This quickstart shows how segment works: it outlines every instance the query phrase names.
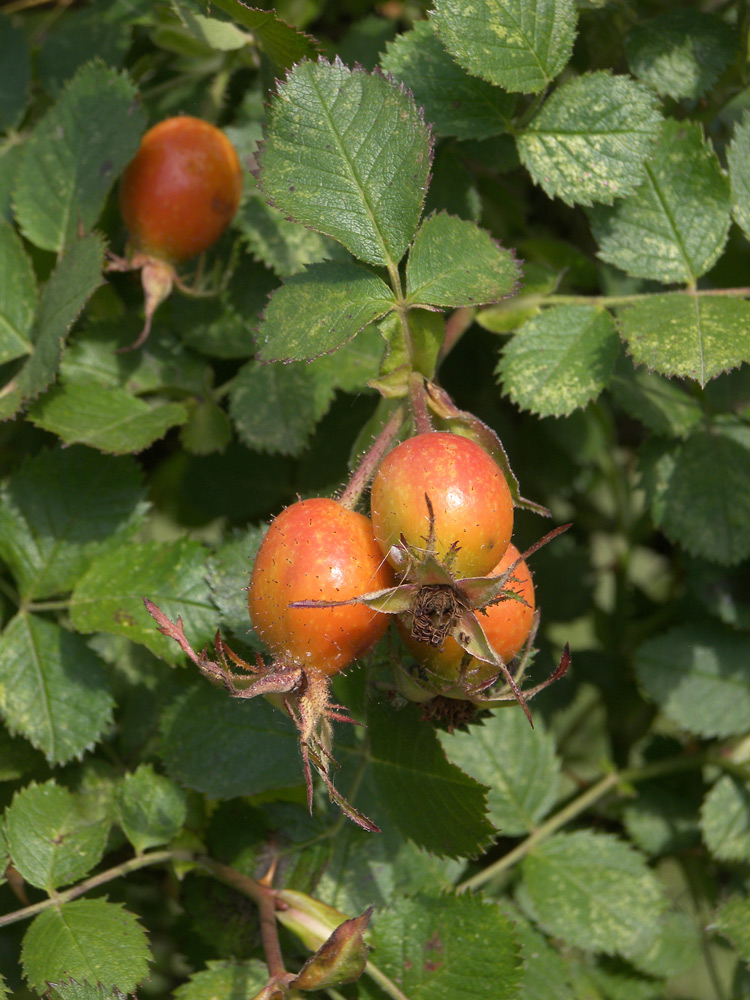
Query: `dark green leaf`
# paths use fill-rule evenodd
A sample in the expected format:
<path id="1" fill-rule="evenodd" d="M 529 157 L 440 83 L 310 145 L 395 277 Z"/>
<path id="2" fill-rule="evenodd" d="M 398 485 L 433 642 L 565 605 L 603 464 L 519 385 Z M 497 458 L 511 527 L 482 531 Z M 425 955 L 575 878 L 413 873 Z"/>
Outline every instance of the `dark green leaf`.
<path id="1" fill-rule="evenodd" d="M 740 122 L 736 127 L 733 139 L 727 149 L 727 160 L 731 184 L 733 216 L 746 235 L 750 237 L 750 112 L 746 111 Z"/>
<path id="2" fill-rule="evenodd" d="M 681 728 L 704 737 L 723 737 L 747 733 L 747 721 L 750 716 L 750 637 L 713 624 L 701 625 L 686 624 L 649 640 L 638 648 L 635 658 L 635 668 L 640 682 L 647 695 L 656 702 L 667 717 Z"/>
<path id="3" fill-rule="evenodd" d="M 31 353 L 33 348 L 29 338 L 36 306 L 37 296 L 36 280 L 32 265 L 20 240 L 10 226 L 0 220 L 0 364 Z"/>
<path id="4" fill-rule="evenodd" d="M 164 436 L 171 427 L 185 423 L 189 416 L 187 408 L 181 403 L 166 403 L 151 405 L 123 388 L 103 385 L 97 381 L 81 379 L 71 383 L 63 383 L 53 387 L 30 408 L 28 416 L 33 424 L 57 435 L 66 445 L 84 444 L 103 452 L 117 455 L 140 452 Z"/>
<path id="5" fill-rule="evenodd" d="M 13 738 L 4 726 L 0 726 L 0 782 L 9 781 L 15 781 L 30 773 L 40 773 L 43 768 L 43 758 L 24 738 Z"/>
<path id="6" fill-rule="evenodd" d="M 657 932 L 659 918 L 666 905 L 663 890 L 641 855 L 625 843 L 610 835 L 585 830 L 567 834 L 558 833 L 535 848 L 524 861 L 523 904 L 543 930 L 574 946 L 589 950 L 626 956 L 646 951 Z"/>
<path id="7" fill-rule="evenodd" d="M 0 14 L 0 64 L 3 68 L 3 83 L 0 92 L 0 132 L 15 128 L 19 123 L 24 113 L 28 101 L 31 75 L 31 66 L 29 49 L 25 34 L 4 15 Z"/>
<path id="8" fill-rule="evenodd" d="M 716 14 L 684 9 L 673 9 L 635 26 L 626 37 L 626 52 L 631 70 L 636 76 L 656 90 L 677 100 L 683 98 L 697 99 L 712 87 L 731 59 L 737 46 L 735 33 L 730 26 Z"/>
<path id="9" fill-rule="evenodd" d="M 506 131 L 515 106 L 515 98 L 482 79 L 468 74 L 445 50 L 435 32 L 433 20 L 416 21 L 411 31 L 403 33 L 386 46 L 386 52 L 381 61 L 382 68 L 404 83 L 412 92 L 418 105 L 423 107 L 426 120 L 430 122 L 438 135 L 455 136 L 461 139 L 483 139 Z"/>
<path id="10" fill-rule="evenodd" d="M 87 647 L 81 638 L 40 617 L 21 612 L 10 623 L 0 637 L 0 708 L 10 731 L 22 735 L 44 753 L 49 763 L 64 763 L 91 747 L 111 722 L 113 701 L 100 658 Z"/>
<path id="11" fill-rule="evenodd" d="M 657 441 L 651 443 L 641 452 L 640 471 L 654 521 L 672 541 L 680 544 L 690 553 L 727 566 L 738 563 L 750 554 L 750 427 L 735 418 L 717 419 L 706 428 L 693 432 L 682 441 L 667 444 Z"/>
<path id="12" fill-rule="evenodd" d="M 126 994 L 132 992 L 148 975 L 149 950 L 145 933 L 135 917 L 119 904 L 110 903 L 104 899 L 79 899 L 45 911 L 36 917 L 24 936 L 22 958 L 25 976 L 33 988 L 43 992 L 47 982 L 58 982 L 68 978 L 101 984 L 108 990 L 115 988 Z"/>
<path id="13" fill-rule="evenodd" d="M 631 416 L 639 421 L 656 434 L 672 437 L 684 437 L 698 426 L 703 419 L 703 409 L 696 398 L 669 380 L 640 368 L 634 369 L 629 359 L 622 358 L 609 381 L 608 388 L 615 402 Z"/>
<path id="14" fill-rule="evenodd" d="M 744 782 L 731 775 L 724 775 L 713 787 L 705 798 L 701 812 L 701 828 L 704 841 L 712 855 L 719 860 L 739 862 L 750 862 L 750 782 Z"/>
<path id="15" fill-rule="evenodd" d="M 0 143 L 0 217 L 6 221 L 11 222 L 13 218 L 11 206 L 11 193 L 15 186 L 17 171 L 22 155 L 22 143 L 7 139 L 4 143 Z"/>
<path id="16" fill-rule="evenodd" d="M 449 759 L 473 777 L 488 787 L 489 818 L 504 836 L 516 836 L 532 831 L 551 808 L 556 798 L 559 778 L 559 762 L 556 757 L 554 742 L 547 732 L 541 719 L 537 719 L 533 730 L 522 711 L 510 709 L 496 713 L 468 731 L 444 735 L 441 741 Z"/>
<path id="17" fill-rule="evenodd" d="M 122 636 L 144 645 L 157 655 L 173 663 L 180 658 L 178 644 L 158 633 L 156 624 L 143 605 L 143 597 L 148 597 L 171 619 L 183 618 L 187 639 L 198 650 L 212 637 L 216 627 L 216 612 L 210 601 L 205 574 L 206 550 L 196 542 L 184 539 L 171 543 L 146 543 L 122 545 L 95 561 L 78 583 L 71 598 L 70 611 L 74 627 L 81 632 L 101 631 Z"/>
<path id="18" fill-rule="evenodd" d="M 169 779 L 156 773 L 150 764 L 142 764 L 133 772 L 125 776 L 117 792 L 117 820 L 137 852 L 141 853 L 148 848 L 165 844 L 177 834 L 185 821 L 187 808 L 184 793 Z"/>
<path id="19" fill-rule="evenodd" d="M 486 788 L 447 761 L 433 728 L 420 719 L 417 709 L 410 705 L 395 713 L 390 705 L 373 709 L 367 722 L 371 742 L 371 768 L 381 799 L 392 821 L 401 833 L 425 849 L 442 857 L 459 857 L 476 854 L 493 838 L 494 830 L 487 818 Z"/>
<path id="20" fill-rule="evenodd" d="M 324 262 L 308 266 L 303 273 L 295 275 L 272 293 L 257 333 L 258 357 L 261 361 L 296 360 L 310 359 L 335 350 L 365 327 L 391 310 L 395 304 L 393 293 L 383 280 L 370 271 L 353 263 Z"/>
<path id="21" fill-rule="evenodd" d="M 501 911 L 512 920 L 515 933 L 521 945 L 525 968 L 522 988 L 518 995 L 518 1000 L 574 1000 L 568 969 L 565 961 L 558 951 L 549 943 L 546 937 L 535 929 L 507 899 L 503 898 L 499 903 Z"/>
<path id="22" fill-rule="evenodd" d="M 222 961 L 210 960 L 206 969 L 193 974 L 187 982 L 177 988 L 173 995 L 175 1000 L 253 1000 L 268 981 L 268 970 L 264 963 L 257 960 L 242 962 L 227 960 Z"/>
<path id="23" fill-rule="evenodd" d="M 624 822 L 628 833 L 638 847 L 650 855 L 676 854 L 696 847 L 700 842 L 698 816 L 703 796 L 703 789 L 700 782 L 662 780 L 653 782 L 639 783 L 635 800 L 624 809 Z"/>
<path id="24" fill-rule="evenodd" d="M 415 233 L 427 188 L 431 154 L 429 133 L 411 97 L 384 77 L 346 68 L 342 63 L 321 61 L 299 63 L 281 84 L 270 108 L 265 143 L 259 154 L 261 187 L 268 200 L 296 221 L 333 237 L 359 258 L 371 264 L 392 266 L 400 260 Z"/>
<path id="25" fill-rule="evenodd" d="M 506 345 L 496 371 L 502 380 L 504 391 L 521 407 L 544 416 L 566 415 L 594 400 L 606 385 L 613 370 L 619 351 L 619 344 L 612 319 L 607 311 L 593 306 L 558 306 L 547 310 L 523 324 Z"/>
<path id="26" fill-rule="evenodd" d="M 597 202 L 607 204 L 636 190 L 644 176 L 644 160 L 653 153 L 661 121 L 656 99 L 649 89 L 629 78 L 599 71 L 574 78 L 556 89 L 517 138 L 519 156 L 534 180 L 551 197 L 558 197 L 568 204 L 592 205 Z"/>
<path id="27" fill-rule="evenodd" d="M 251 527 L 245 532 L 228 537 L 215 551 L 208 560 L 206 574 L 211 591 L 211 596 L 219 611 L 222 629 L 228 630 L 244 642 L 254 643 L 255 633 L 251 631 L 246 587 L 256 555 L 264 534 L 263 527 Z"/>
<path id="28" fill-rule="evenodd" d="M 0 493 L 0 554 L 13 573 L 19 590 L 24 597 L 40 599 L 69 591 L 97 554 L 131 534 L 142 520 L 145 510 L 141 471 L 132 460 L 103 457 L 82 447 L 63 450 L 45 450 L 25 461 L 7 481 Z"/>
<path id="29" fill-rule="evenodd" d="M 217 690 L 203 681 L 175 700 L 163 715 L 161 724 L 162 742 L 161 752 L 170 775 L 183 785 L 217 799 L 257 794 L 274 789 L 298 785 L 303 780 L 295 729 L 288 718 L 262 698 L 243 700 L 231 698 L 225 690 Z"/>
<path id="30" fill-rule="evenodd" d="M 212 6 L 226 12 L 239 24 L 251 30 L 267 55 L 279 68 L 286 69 L 303 59 L 314 57 L 318 45 L 311 37 L 300 32 L 279 18 L 275 11 L 268 11 L 250 7 L 238 0 L 212 0 Z"/>
<path id="31" fill-rule="evenodd" d="M 83 67 L 70 82 L 57 102 L 37 125 L 25 145 L 14 196 L 14 209 L 21 230 L 32 243 L 44 249 L 59 251 L 73 243 L 80 227 L 89 230 L 95 225 L 112 184 L 137 150 L 145 119 L 137 105 L 135 89 L 129 79 L 97 62 Z"/>
<path id="32" fill-rule="evenodd" d="M 63 348 L 68 332 L 91 295 L 102 283 L 103 246 L 99 236 L 92 235 L 73 243 L 63 255 L 42 290 L 31 334 L 34 349 L 25 365 L 7 384 L 0 388 L 0 422 L 12 416 L 28 401 L 35 399 L 51 382 L 58 369 Z"/>
<path id="33" fill-rule="evenodd" d="M 571 57 L 576 27 L 576 10 L 572 0 L 437 0 L 433 16 L 441 39 L 452 56 L 470 72 L 508 90 L 525 93 L 541 91 L 560 73 Z"/>
<path id="34" fill-rule="evenodd" d="M 633 276 L 657 280 L 665 283 L 678 282 L 692 283 L 711 268 L 720 256 L 725 244 L 730 220 L 731 197 L 729 180 L 722 170 L 715 152 L 704 136 L 700 124 L 670 119 L 664 122 L 661 138 L 645 168 L 645 181 L 634 195 L 631 190 L 615 192 L 617 196 L 630 195 L 609 208 L 599 207 L 589 213 L 592 229 L 600 247 L 599 257 Z"/>
<path id="35" fill-rule="evenodd" d="M 716 929 L 733 943 L 744 961 L 750 963 L 750 897 L 732 896 L 724 902 L 717 912 L 715 923 Z"/>
<path id="36" fill-rule="evenodd" d="M 470 221 L 459 219 L 442 212 L 431 216 L 424 221 L 417 234 L 410 252 L 406 269 L 407 287 L 407 301 L 412 305 L 448 307 L 472 306 L 497 301 L 514 293 L 518 288 L 520 269 L 512 252 L 504 249 L 483 230 Z"/>
<path id="37" fill-rule="evenodd" d="M 81 879 L 99 862 L 104 853 L 110 824 L 87 816 L 82 808 L 82 802 L 65 788 L 57 785 L 51 780 L 42 785 L 31 784 L 15 795 L 5 814 L 5 826 L 9 849 L 15 867 L 27 882 L 48 892 Z"/>

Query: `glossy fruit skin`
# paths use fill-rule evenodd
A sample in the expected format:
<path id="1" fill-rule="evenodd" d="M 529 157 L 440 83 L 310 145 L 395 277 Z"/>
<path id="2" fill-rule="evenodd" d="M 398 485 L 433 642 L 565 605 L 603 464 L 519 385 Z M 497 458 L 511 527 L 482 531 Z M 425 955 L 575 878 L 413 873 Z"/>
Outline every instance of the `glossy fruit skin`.
<path id="1" fill-rule="evenodd" d="M 506 586 L 522 596 L 526 604 L 513 600 L 506 600 L 486 608 L 486 614 L 477 611 L 477 617 L 490 644 L 501 659 L 507 664 L 518 654 L 523 647 L 531 629 L 535 610 L 535 594 L 531 572 L 523 559 L 514 569 Z M 462 662 L 465 652 L 451 636 L 446 639 L 442 647 L 436 648 L 413 639 L 400 620 L 399 631 L 409 652 L 420 662 L 445 681 L 458 682 Z M 466 669 L 466 675 L 475 686 L 498 672 L 490 663 L 471 658 Z M 490 576 L 499 576 L 511 567 L 521 554 L 511 542 L 500 562 L 491 571 Z"/>
<path id="2" fill-rule="evenodd" d="M 136 249 L 175 262 L 194 256 L 211 246 L 230 223 L 238 207 L 242 188 L 242 170 L 236 151 L 225 135 L 210 123 L 188 116 L 179 116 L 162 121 L 144 134 L 139 150 L 124 172 L 120 182 L 119 201 L 122 216 Z"/>
<path id="3" fill-rule="evenodd" d="M 381 638 L 388 627 L 389 616 L 360 605 L 329 608 L 288 608 L 289 603 L 304 600 L 345 600 L 393 585 L 393 574 L 374 539 L 369 518 L 345 508 L 330 498 L 314 498 L 294 503 L 274 519 L 259 549 L 248 587 L 248 607 L 255 630 L 276 658 L 288 664 L 333 675 L 343 670 Z"/>
<path id="4" fill-rule="evenodd" d="M 375 536 L 386 556 L 402 535 L 410 546 L 424 548 L 429 534 L 429 514 L 424 495 L 429 494 L 435 516 L 436 556 L 442 563 L 454 541 L 459 547 L 451 567 L 455 577 L 484 576 L 495 566 L 507 548 L 513 529 L 513 500 L 503 473 L 492 457 L 474 441 L 458 435 L 444 432 L 431 432 L 407 439 L 386 455 L 375 474 L 371 492 L 371 514 Z"/>

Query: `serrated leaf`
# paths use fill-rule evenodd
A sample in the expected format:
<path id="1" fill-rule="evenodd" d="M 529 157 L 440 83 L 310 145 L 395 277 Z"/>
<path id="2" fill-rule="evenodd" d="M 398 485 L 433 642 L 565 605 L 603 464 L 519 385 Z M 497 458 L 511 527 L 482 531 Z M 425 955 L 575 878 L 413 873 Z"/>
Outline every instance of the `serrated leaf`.
<path id="1" fill-rule="evenodd" d="M 667 905 L 663 890 L 646 863 L 645 858 L 624 842 L 611 835 L 584 830 L 571 833 L 558 833 L 533 849 L 523 863 L 522 903 L 545 932 L 583 949 L 627 956 L 645 950 L 657 932 L 660 915 Z"/>
<path id="2" fill-rule="evenodd" d="M 461 896 L 420 894 L 410 898 L 399 898 L 373 922 L 372 935 L 374 946 L 373 960 L 378 969 L 397 983 L 405 995 L 416 1000 L 508 1000 L 518 997 L 523 974 L 521 951 L 511 920 L 489 901 L 467 894 Z M 361 995 L 368 1000 L 383 996 L 379 990 L 375 991 L 366 976 L 358 984 Z"/>
<path id="3" fill-rule="evenodd" d="M 44 89 L 51 97 L 56 97 L 76 71 L 91 60 L 93 53 L 110 68 L 121 68 L 131 42 L 131 28 L 136 17 L 138 0 L 134 3 L 124 0 L 97 0 L 96 7 L 75 8 L 68 11 L 66 17 L 57 19 L 49 25 L 42 37 L 36 55 L 35 68 Z"/>
<path id="4" fill-rule="evenodd" d="M 125 1000 L 125 996 L 118 989 L 108 989 L 100 984 L 95 985 L 85 982 L 79 983 L 71 979 L 55 983 L 50 983 L 44 995 L 44 1000 Z"/>
<path id="5" fill-rule="evenodd" d="M 29 97 L 31 74 L 31 64 L 29 46 L 24 31 L 15 25 L 4 15 L 0 15 L 0 64 L 3 68 L 3 86 L 0 92 L 0 131 L 4 132 L 14 128 L 18 125 L 24 113 Z"/>
<path id="6" fill-rule="evenodd" d="M 383 69 L 410 89 L 418 105 L 423 107 L 426 120 L 430 122 L 438 135 L 455 136 L 460 139 L 482 139 L 506 132 L 515 107 L 515 98 L 488 82 L 470 75 L 447 53 L 435 32 L 434 21 L 422 20 L 415 23 L 411 31 L 402 33 L 386 45 L 386 51 L 380 62 Z"/>
<path id="7" fill-rule="evenodd" d="M 142 519 L 145 509 L 141 472 L 132 460 L 103 457 L 82 447 L 63 450 L 45 450 L 28 459 L 8 479 L 0 492 L 0 554 L 13 574 L 19 591 L 24 598 L 42 599 L 69 591 L 97 553 L 132 533 Z"/>
<path id="8" fill-rule="evenodd" d="M 705 138 L 700 124 L 669 119 L 664 122 L 660 139 L 645 167 L 645 181 L 634 195 L 631 190 L 616 193 L 630 195 L 611 207 L 598 207 L 588 213 L 593 233 L 600 247 L 599 256 L 632 276 L 658 280 L 665 283 L 678 282 L 692 283 L 711 268 L 722 253 L 729 228 L 731 203 L 730 184 L 711 145 Z"/>
<path id="9" fill-rule="evenodd" d="M 750 897 L 732 896 L 724 902 L 717 912 L 715 923 L 716 929 L 733 943 L 742 959 L 746 962 L 750 962 Z"/>
<path id="10" fill-rule="evenodd" d="M 173 641 L 160 634 L 143 604 L 144 597 L 151 598 L 172 621 L 182 616 L 187 638 L 193 647 L 199 649 L 212 637 L 216 627 L 216 611 L 211 603 L 205 576 L 206 549 L 195 541 L 182 539 L 172 543 L 157 542 L 122 545 L 95 561 L 75 587 L 70 602 L 71 619 L 75 628 L 83 633 L 99 631 L 123 636 L 145 646 L 158 656 L 172 663 L 179 659 L 178 647 Z"/>
<path id="11" fill-rule="evenodd" d="M 502 379 L 504 391 L 521 407 L 544 416 L 566 415 L 594 400 L 606 385 L 612 373 L 619 351 L 619 343 L 612 319 L 607 311 L 593 306 L 558 306 L 547 310 L 523 324 L 505 346 L 495 373 Z"/>
<path id="12" fill-rule="evenodd" d="M 206 575 L 211 591 L 212 598 L 220 614 L 222 631 L 228 630 L 243 641 L 253 644 L 255 633 L 251 631 L 250 624 L 246 586 L 259 548 L 265 533 L 264 527 L 250 527 L 247 531 L 228 537 L 207 560 Z"/>
<path id="13" fill-rule="evenodd" d="M 727 161 L 731 185 L 732 199 L 732 211 L 735 220 L 743 230 L 746 236 L 750 236 L 750 110 L 745 112 L 740 122 L 736 127 L 732 141 L 727 148 Z"/>
<path id="14" fill-rule="evenodd" d="M 183 404 L 174 402 L 151 405 L 120 386 L 103 386 L 98 381 L 82 379 L 54 386 L 29 409 L 28 418 L 34 425 L 57 435 L 66 445 L 83 444 L 109 454 L 119 455 L 140 452 L 164 436 L 171 427 L 187 423 L 189 412 Z"/>
<path id="15" fill-rule="evenodd" d="M 91 818 L 86 815 L 79 800 L 69 791 L 51 780 L 42 785 L 33 784 L 16 793 L 5 814 L 5 826 L 9 849 L 15 867 L 27 882 L 50 893 L 83 877 L 100 861 L 104 853 L 110 822 Z"/>
<path id="16" fill-rule="evenodd" d="M 520 269 L 512 252 L 501 247 L 488 233 L 469 221 L 460 219 L 441 212 L 427 218 L 418 231 L 410 251 L 406 269 L 407 289 L 407 300 L 410 305 L 449 307 L 472 306 L 496 301 L 514 293 L 519 283 Z"/>
<path id="17" fill-rule="evenodd" d="M 371 743 L 370 761 L 372 773 L 382 801 L 392 821 L 401 833 L 423 848 L 441 857 L 463 857 L 478 854 L 496 833 L 487 818 L 486 788 L 447 761 L 433 728 L 421 719 L 415 707 L 408 706 L 395 713 L 390 705 L 372 710 L 367 724 Z"/>
<path id="18" fill-rule="evenodd" d="M 161 720 L 161 754 L 170 775 L 181 784 L 216 799 L 258 794 L 271 790 L 298 785 L 302 780 L 296 732 L 290 720 L 280 711 L 261 698 L 250 700 L 232 699 L 224 689 L 218 691 L 202 681 L 179 697 L 168 707 Z"/>
<path id="19" fill-rule="evenodd" d="M 533 730 L 522 712 L 510 710 L 496 713 L 483 721 L 482 726 L 472 726 L 469 732 L 456 731 L 450 735 L 442 735 L 441 741 L 449 759 L 467 773 L 488 787 L 489 818 L 504 836 L 515 836 L 530 832 L 547 813 L 556 799 L 559 776 L 559 762 L 556 757 L 554 741 L 546 731 L 542 721 L 537 719 Z"/>
<path id="20" fill-rule="evenodd" d="M 115 988 L 126 994 L 131 993 L 147 977 L 150 955 L 145 932 L 135 917 L 118 904 L 102 899 L 80 899 L 47 910 L 37 916 L 25 934 L 21 954 L 25 975 L 32 988 L 43 991 L 47 983 L 69 978 L 102 984 L 108 991 Z"/>
<path id="21" fill-rule="evenodd" d="M 359 331 L 394 308 L 395 296 L 383 280 L 365 268 L 352 263 L 325 262 L 308 266 L 305 271 L 292 277 L 272 293 L 257 332 L 258 358 L 264 362 L 311 359 L 335 350 L 352 338 Z"/>
<path id="22" fill-rule="evenodd" d="M 14 193 L 14 211 L 21 230 L 30 241 L 41 248 L 58 252 L 74 241 L 81 225 L 87 232 L 95 225 L 112 184 L 137 150 L 146 120 L 136 101 L 136 90 L 126 75 L 117 73 L 97 61 L 82 68 L 66 87 L 58 101 L 38 123 L 23 148 L 23 156 Z"/>
<path id="23" fill-rule="evenodd" d="M 0 219 L 0 365 L 32 352 L 30 335 L 37 298 L 36 279 L 31 261 L 25 251 L 22 243 L 10 225 Z"/>
<path id="24" fill-rule="evenodd" d="M 591 205 L 598 202 L 610 205 L 615 199 L 633 193 L 644 177 L 644 160 L 653 153 L 661 121 L 656 98 L 647 88 L 626 77 L 598 70 L 570 80 L 555 90 L 517 138 L 518 155 L 534 180 L 551 197 L 558 197 L 568 204 Z"/>
<path id="25" fill-rule="evenodd" d="M 177 988 L 174 993 L 174 1000 L 257 1000 L 257 994 L 268 981 L 268 969 L 259 959 L 246 962 L 212 960 L 207 963 L 207 968 L 193 974 L 187 982 Z"/>
<path id="26" fill-rule="evenodd" d="M 289 68 L 304 58 L 313 58 L 317 50 L 317 44 L 313 38 L 300 32 L 279 18 L 275 11 L 270 11 L 249 7 L 238 0 L 212 0 L 212 6 L 222 10 L 233 18 L 239 24 L 251 30 L 270 59 L 279 67 L 283 69 Z"/>
<path id="27" fill-rule="evenodd" d="M 619 311 L 617 317 L 622 337 L 627 343 L 634 362 L 670 377 L 686 377 L 698 381 L 701 386 L 719 374 L 750 360 L 750 302 L 740 298 L 695 296 L 675 293 L 651 296 Z"/>
<path id="28" fill-rule="evenodd" d="M 111 722 L 113 701 L 101 660 L 79 637 L 40 617 L 20 612 L 8 625 L 0 637 L 0 708 L 10 732 L 22 735 L 45 754 L 49 763 L 63 763 L 81 754 L 98 739 Z"/>
<path id="29" fill-rule="evenodd" d="M 512 920 L 515 933 L 521 945 L 525 968 L 522 988 L 518 995 L 519 1000 L 575 1000 L 570 981 L 568 965 L 555 947 L 550 944 L 545 936 L 536 930 L 505 897 L 499 901 L 500 910 Z"/>
<path id="30" fill-rule="evenodd" d="M 649 442 L 640 454 L 640 472 L 654 522 L 672 541 L 681 545 L 690 553 L 724 565 L 734 565 L 750 555 L 750 429 L 742 422 L 730 417 L 715 419 L 706 427 L 692 433 L 682 441 L 665 443 L 658 441 Z"/>
<path id="31" fill-rule="evenodd" d="M 635 25 L 628 34 L 625 44 L 628 61 L 633 74 L 656 90 L 677 100 L 682 98 L 697 99 L 710 89 L 727 66 L 736 49 L 736 36 L 730 25 L 715 14 L 685 9 L 673 9 L 642 23 Z"/>
<path id="32" fill-rule="evenodd" d="M 30 338 L 34 346 L 30 357 L 21 370 L 0 388 L 0 421 L 13 416 L 26 402 L 34 399 L 50 384 L 58 369 L 63 348 L 69 330 L 90 297 L 102 283 L 101 272 L 104 250 L 100 237 L 92 235 L 72 243 L 60 259 L 54 271 L 42 289 Z"/>
<path id="33" fill-rule="evenodd" d="M 623 358 L 616 368 L 608 383 L 608 388 L 615 402 L 631 416 L 639 421 L 656 434 L 672 437 L 684 437 L 698 426 L 704 418 L 704 412 L 698 400 L 683 389 L 665 378 L 640 368 L 634 369 L 629 360 Z"/>
<path id="34" fill-rule="evenodd" d="M 431 155 L 430 135 L 410 95 L 380 75 L 370 75 L 361 70 L 350 70 L 338 60 L 332 64 L 324 61 L 299 63 L 286 77 L 270 107 L 265 142 L 259 154 L 261 188 L 269 201 L 296 221 L 328 235 L 344 244 L 355 256 L 373 265 L 394 265 L 401 259 L 415 232 L 427 189 Z"/>
<path id="35" fill-rule="evenodd" d="M 704 841 L 712 855 L 722 861 L 745 862 L 750 861 L 750 782 L 744 782 L 731 775 L 725 775 L 716 782 L 705 798 L 701 812 L 701 828 Z"/>
<path id="36" fill-rule="evenodd" d="M 148 848 L 165 844 L 179 832 L 186 818 L 187 806 L 184 792 L 165 776 L 157 774 L 151 764 L 142 764 L 132 773 L 125 775 L 116 795 L 117 820 L 136 851 L 140 854 Z"/>
<path id="37" fill-rule="evenodd" d="M 24 739 L 20 737 L 14 739 L 4 726 L 0 726 L 0 782 L 9 781 L 16 781 L 30 773 L 41 773 L 44 765 L 42 756 Z M 0 839 L 0 854 L 5 843 Z"/>
<path id="38" fill-rule="evenodd" d="M 510 91 L 526 93 L 542 91 L 564 68 L 571 56 L 576 29 L 576 9 L 571 0 L 439 0 L 435 5 L 433 16 L 440 37 L 450 54 L 470 72 Z"/>
<path id="39" fill-rule="evenodd" d="M 750 636 L 713 624 L 681 626 L 650 639 L 639 647 L 635 656 L 635 668 L 639 681 L 647 695 L 657 704 L 669 719 L 683 729 L 701 736 L 722 738 L 746 733 L 750 709 Z"/>

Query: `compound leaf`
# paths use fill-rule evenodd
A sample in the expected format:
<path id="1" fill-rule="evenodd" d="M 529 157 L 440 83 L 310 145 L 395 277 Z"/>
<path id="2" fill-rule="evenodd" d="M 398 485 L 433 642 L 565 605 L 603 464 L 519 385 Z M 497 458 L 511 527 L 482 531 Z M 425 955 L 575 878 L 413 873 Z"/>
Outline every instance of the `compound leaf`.
<path id="1" fill-rule="evenodd" d="M 116 803 L 118 821 L 132 845 L 139 854 L 148 848 L 165 844 L 177 834 L 185 821 L 187 808 L 185 794 L 170 779 L 155 772 L 151 764 L 142 764 L 133 772 L 125 776 L 117 792 Z"/>
<path id="2" fill-rule="evenodd" d="M 705 798 L 701 812 L 701 826 L 704 842 L 713 856 L 719 860 L 739 862 L 750 862 L 750 782 L 744 782 L 731 775 L 725 775 L 716 782 Z"/>
<path id="3" fill-rule="evenodd" d="M 426 193 L 431 159 L 430 135 L 411 96 L 381 75 L 346 68 L 338 59 L 332 64 L 322 60 L 297 64 L 278 87 L 278 93 L 271 103 L 265 141 L 258 155 L 261 187 L 268 200 L 296 221 L 335 238 L 357 257 L 373 265 L 394 265 L 401 259 L 415 232 Z"/>
<path id="4" fill-rule="evenodd" d="M 517 138 L 519 157 L 534 179 L 550 197 L 558 197 L 568 204 L 591 205 L 596 202 L 611 204 L 615 199 L 634 192 L 644 177 L 644 161 L 653 151 L 661 120 L 656 99 L 651 91 L 628 77 L 597 71 L 570 80 L 555 90 Z"/>
<path id="5" fill-rule="evenodd" d="M 441 39 L 452 56 L 472 74 L 513 92 L 533 93 L 543 90 L 563 69 L 571 57 L 576 28 L 576 8 L 571 0 L 455 0 L 437 0 L 433 16 Z"/>

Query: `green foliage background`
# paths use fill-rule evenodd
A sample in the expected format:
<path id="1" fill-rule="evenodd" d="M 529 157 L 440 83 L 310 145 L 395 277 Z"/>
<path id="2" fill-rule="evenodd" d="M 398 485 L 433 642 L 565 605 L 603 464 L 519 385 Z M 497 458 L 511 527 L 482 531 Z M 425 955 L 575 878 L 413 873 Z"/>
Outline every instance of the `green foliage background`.
<path id="1" fill-rule="evenodd" d="M 444 0 L 396 3 L 283 0 L 271 12 L 230 0 L 101 0 L 69 4 L 13 0 L 0 11 L 0 802 L 0 998 L 253 998 L 266 982 L 257 911 L 241 891 L 242 877 L 259 878 L 277 853 L 276 885 L 305 893 L 353 918 L 373 904 L 371 966 L 359 981 L 327 994 L 350 999 L 739 1000 L 750 995 L 750 84 L 748 5 L 611 0 Z M 298 496 L 333 495 L 394 407 L 396 397 L 407 360 L 498 432 L 524 495 L 574 527 L 532 557 L 542 621 L 530 677 L 542 681 L 570 642 L 573 669 L 534 701 L 534 730 L 514 704 L 452 733 L 433 728 L 415 707 L 388 696 L 391 664 L 405 655 L 392 637 L 336 684 L 335 695 L 367 728 L 336 727 L 337 785 L 384 830 L 373 836 L 348 823 L 321 793 L 308 817 L 295 729 L 266 701 L 236 702 L 209 686 L 142 608 L 147 595 L 202 649 L 219 629 L 246 658 L 261 648 L 247 621 L 245 584 L 267 520 Z M 211 297 L 172 294 L 142 350 L 121 354 L 142 327 L 142 292 L 134 275 L 104 273 L 106 251 L 124 252 L 115 185 L 147 126 L 181 112 L 215 121 L 235 144 L 246 172 L 243 200 L 233 224 L 201 266 Z M 517 511 L 515 540 L 524 549 L 551 526 L 529 509 Z M 310 953 L 294 928 L 281 932 L 287 968 L 297 971 Z M 413 354 L 406 358 L 392 310 L 409 307 Z"/>

